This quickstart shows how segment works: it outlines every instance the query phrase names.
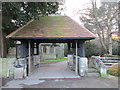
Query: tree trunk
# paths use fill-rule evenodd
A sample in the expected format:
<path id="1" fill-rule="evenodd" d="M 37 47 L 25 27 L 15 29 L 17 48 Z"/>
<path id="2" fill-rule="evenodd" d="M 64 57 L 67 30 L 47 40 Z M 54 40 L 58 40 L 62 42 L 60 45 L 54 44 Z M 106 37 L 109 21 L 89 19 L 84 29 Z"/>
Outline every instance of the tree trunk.
<path id="1" fill-rule="evenodd" d="M 2 30 L 0 30 L 0 56 L 1 58 L 5 58 L 7 54 L 7 42 L 6 35 L 4 34 Z"/>
<path id="2" fill-rule="evenodd" d="M 111 34 L 111 22 L 109 22 L 110 24 L 108 28 L 110 29 L 107 31 L 108 32 L 108 44 L 107 44 L 107 47 L 105 43 L 106 43 L 104 39 L 104 32 L 103 31 L 104 31 L 104 28 L 103 29 L 101 23 L 99 21 L 98 18 L 97 18 L 99 14 L 97 12 L 99 11 L 97 11 L 97 7 L 96 7 L 96 1 L 95 2 L 92 2 L 92 6 L 93 6 L 93 14 L 95 19 L 95 23 L 97 28 L 97 34 L 98 34 L 100 41 L 101 45 L 105 51 L 105 54 L 112 54 L 112 34 Z M 109 19 L 111 17 L 111 12 L 110 12 L 111 11 L 111 8 L 109 9 L 110 14 L 108 15 Z M 100 31 L 102 31 L 102 33 Z M 108 48 L 107 48 L 108 47 Z"/>
<path id="3" fill-rule="evenodd" d="M 2 59 L 3 55 L 3 37 L 2 30 L 0 30 L 0 56 Z"/>
<path id="4" fill-rule="evenodd" d="M 109 42 L 108 46 L 109 54 L 112 55 L 112 35 L 111 33 L 108 37 Z"/>
<path id="5" fill-rule="evenodd" d="M 118 7 L 119 11 L 118 16 L 118 29 L 119 29 L 118 33 L 118 37 L 120 37 L 120 2 L 119 0 Z M 120 38 L 118 38 L 118 55 L 120 55 Z"/>

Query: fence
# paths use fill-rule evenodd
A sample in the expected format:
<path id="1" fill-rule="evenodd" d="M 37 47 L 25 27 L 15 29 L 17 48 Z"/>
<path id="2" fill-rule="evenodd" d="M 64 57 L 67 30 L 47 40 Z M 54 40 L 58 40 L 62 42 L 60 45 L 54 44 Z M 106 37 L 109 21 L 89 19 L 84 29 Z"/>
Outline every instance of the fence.
<path id="1" fill-rule="evenodd" d="M 6 77 L 4 78 L 9 77 L 13 77 L 14 72 L 15 58 L 0 58 L 0 76 L 2 77 Z"/>

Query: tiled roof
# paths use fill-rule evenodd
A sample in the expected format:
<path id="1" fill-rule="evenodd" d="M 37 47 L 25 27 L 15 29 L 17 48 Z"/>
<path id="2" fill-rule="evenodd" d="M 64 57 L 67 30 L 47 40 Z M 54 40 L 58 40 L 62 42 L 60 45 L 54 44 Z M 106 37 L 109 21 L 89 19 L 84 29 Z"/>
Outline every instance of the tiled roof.
<path id="1" fill-rule="evenodd" d="M 24 39 L 29 38 L 35 38 L 39 39 L 44 38 L 69 38 L 67 39 L 72 38 L 87 38 L 85 39 L 95 38 L 95 35 L 91 32 L 82 26 L 80 25 L 72 19 L 70 17 L 66 16 L 43 16 L 45 17 L 40 17 L 40 19 L 38 20 L 32 20 L 29 22 L 24 26 L 15 31 L 7 36 L 7 38 L 20 38 Z"/>

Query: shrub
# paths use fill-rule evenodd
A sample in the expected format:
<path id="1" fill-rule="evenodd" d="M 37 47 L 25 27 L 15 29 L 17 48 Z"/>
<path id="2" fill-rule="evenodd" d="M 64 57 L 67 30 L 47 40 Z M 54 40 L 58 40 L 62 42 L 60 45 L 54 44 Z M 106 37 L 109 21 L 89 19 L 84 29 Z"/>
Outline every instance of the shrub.
<path id="1" fill-rule="evenodd" d="M 86 49 L 85 48 L 86 56 L 87 57 L 95 56 L 99 55 L 99 49 L 97 45 L 92 42 L 87 42 L 85 43 Z"/>

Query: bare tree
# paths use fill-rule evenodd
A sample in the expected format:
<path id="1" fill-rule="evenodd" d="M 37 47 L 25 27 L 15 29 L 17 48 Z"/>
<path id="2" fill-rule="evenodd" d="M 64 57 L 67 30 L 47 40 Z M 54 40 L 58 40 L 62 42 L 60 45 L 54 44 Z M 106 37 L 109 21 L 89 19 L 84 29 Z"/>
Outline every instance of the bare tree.
<path id="1" fill-rule="evenodd" d="M 118 14 L 118 7 L 117 3 L 113 2 L 114 3 L 110 2 L 104 2 L 104 3 L 102 2 L 100 7 L 97 7 L 96 2 L 95 0 L 91 2 L 92 7 L 91 8 L 87 8 L 84 13 L 79 12 L 80 16 L 80 20 L 84 23 L 84 26 L 90 30 L 98 35 L 100 42 L 100 43 L 102 47 L 105 51 L 106 54 L 112 54 L 112 35 L 113 33 L 117 33 L 118 32 L 118 28 L 117 24 L 118 16 L 117 18 Z"/>

